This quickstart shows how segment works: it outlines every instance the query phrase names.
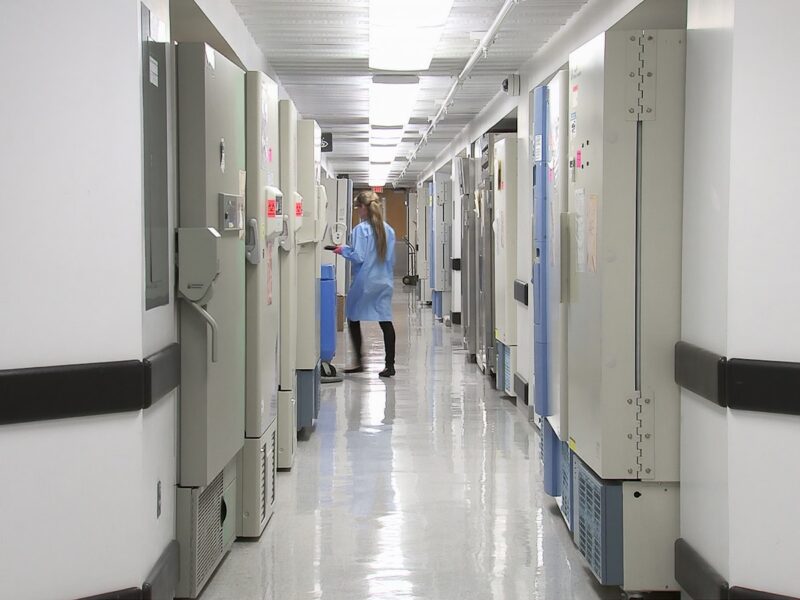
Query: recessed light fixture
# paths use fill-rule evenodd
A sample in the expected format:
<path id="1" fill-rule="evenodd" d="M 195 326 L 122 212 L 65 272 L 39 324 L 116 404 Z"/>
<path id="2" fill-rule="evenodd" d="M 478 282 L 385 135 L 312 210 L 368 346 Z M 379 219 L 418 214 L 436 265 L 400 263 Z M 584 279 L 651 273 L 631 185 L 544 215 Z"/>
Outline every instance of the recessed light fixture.
<path id="1" fill-rule="evenodd" d="M 390 162 L 379 163 L 371 162 L 369 169 L 369 186 L 383 186 L 388 178 L 391 166 Z"/>
<path id="2" fill-rule="evenodd" d="M 405 126 L 411 116 L 419 89 L 419 78 L 415 76 L 375 75 L 370 88 L 369 122 L 372 126 Z"/>
<path id="3" fill-rule="evenodd" d="M 404 132 L 404 127 L 383 127 L 377 126 L 375 127 L 370 127 L 369 138 L 371 144 L 380 145 L 399 144 L 403 138 Z"/>
<path id="4" fill-rule="evenodd" d="M 370 0 L 370 43 L 369 68 L 381 70 L 411 71 L 428 70 L 435 50 L 439 42 L 444 26 L 453 4 L 453 0 Z"/>
<path id="5" fill-rule="evenodd" d="M 397 153 L 397 144 L 393 144 L 389 145 L 370 145 L 369 158 L 371 163 L 384 163 L 393 161 Z"/>

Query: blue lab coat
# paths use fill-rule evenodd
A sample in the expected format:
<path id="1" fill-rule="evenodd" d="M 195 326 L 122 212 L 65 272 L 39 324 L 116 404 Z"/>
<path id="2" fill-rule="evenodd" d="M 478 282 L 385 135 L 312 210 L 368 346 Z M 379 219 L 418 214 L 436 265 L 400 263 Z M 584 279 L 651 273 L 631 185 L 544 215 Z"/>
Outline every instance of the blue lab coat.
<path id="1" fill-rule="evenodd" d="M 352 283 L 346 299 L 346 311 L 347 319 L 353 321 L 391 321 L 392 317 L 393 272 L 394 264 L 395 233 L 391 226 L 385 223 L 387 247 L 386 261 L 381 261 L 377 253 L 375 236 L 371 224 L 364 221 L 355 227 L 351 235 L 350 244 L 342 247 L 341 255 L 352 263 Z"/>

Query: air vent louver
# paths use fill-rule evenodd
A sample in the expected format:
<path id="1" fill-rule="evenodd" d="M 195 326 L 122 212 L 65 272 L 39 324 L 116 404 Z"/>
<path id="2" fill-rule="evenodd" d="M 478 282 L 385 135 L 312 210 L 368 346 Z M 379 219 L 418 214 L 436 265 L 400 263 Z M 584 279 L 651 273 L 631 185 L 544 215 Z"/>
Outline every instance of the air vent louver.
<path id="1" fill-rule="evenodd" d="M 266 445 L 263 445 L 260 450 L 260 523 L 264 521 L 266 517 L 267 507 L 267 487 L 269 479 L 268 480 L 267 465 L 268 462 L 267 457 L 267 449 Z"/>
<path id="2" fill-rule="evenodd" d="M 271 491 L 271 505 L 274 505 L 276 498 L 276 478 L 277 470 L 276 466 L 277 460 L 277 436 L 276 432 L 273 432 L 272 437 L 272 450 L 270 462 L 271 482 L 272 480 Z"/>
<path id="3" fill-rule="evenodd" d="M 576 544 L 600 583 L 604 585 L 622 585 L 622 487 L 619 482 L 602 480 L 578 459 L 574 457 L 574 477 L 575 503 L 573 507 L 574 529 L 574 536 Z"/>
<path id="4" fill-rule="evenodd" d="M 562 493 L 561 500 L 561 510 L 571 531 L 572 528 L 572 496 L 573 492 L 572 479 L 572 467 L 571 453 L 567 442 L 561 442 L 561 489 Z"/>
<path id="5" fill-rule="evenodd" d="M 201 493 L 198 499 L 196 526 L 196 564 L 195 583 L 198 590 L 203 587 L 217 565 L 223 551 L 223 535 L 221 519 L 221 507 L 223 491 L 223 475 L 219 474 Z"/>

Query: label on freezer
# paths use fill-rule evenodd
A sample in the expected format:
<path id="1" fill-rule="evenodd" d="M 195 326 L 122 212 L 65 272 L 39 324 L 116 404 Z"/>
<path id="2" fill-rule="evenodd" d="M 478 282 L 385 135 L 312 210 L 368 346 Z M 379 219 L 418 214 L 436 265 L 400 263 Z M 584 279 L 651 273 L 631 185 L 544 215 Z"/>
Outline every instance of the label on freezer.
<path id="1" fill-rule="evenodd" d="M 534 139 L 534 161 L 539 162 L 543 160 L 543 138 L 541 134 L 537 134 Z"/>
<path id="2" fill-rule="evenodd" d="M 549 234 L 548 232 L 549 238 L 554 246 L 547 252 L 550 256 L 550 265 L 555 268 L 556 262 L 556 256 L 557 252 L 555 244 L 556 240 L 561 238 L 556 238 L 556 207 L 555 202 L 549 202 L 549 216 L 548 220 Z"/>
<path id="3" fill-rule="evenodd" d="M 277 216 L 277 200 L 274 198 L 269 198 L 267 202 L 267 218 L 273 218 Z"/>
<path id="4" fill-rule="evenodd" d="M 267 305 L 272 305 L 273 287 L 273 266 L 272 262 L 273 250 L 273 242 L 269 241 L 267 245 L 267 253 L 266 258 L 267 266 L 266 289 Z"/>
<path id="5" fill-rule="evenodd" d="M 297 201 L 295 204 L 295 216 L 298 217 L 302 217 L 303 215 L 303 206 L 302 201 Z"/>
<path id="6" fill-rule="evenodd" d="M 156 87 L 160 86 L 159 85 L 159 64 L 157 60 L 151 56 L 149 59 L 149 82 Z"/>
<path id="7" fill-rule="evenodd" d="M 577 188 L 574 193 L 575 233 L 576 259 L 576 271 L 579 273 L 585 273 L 587 269 L 587 242 L 586 238 L 587 220 L 586 194 L 584 188 Z"/>
<path id="8" fill-rule="evenodd" d="M 269 141 L 269 116 L 267 99 L 269 92 L 268 86 L 266 80 L 262 80 L 261 93 L 262 100 L 261 105 L 261 147 L 262 167 L 266 169 L 271 160 L 271 147 Z"/>
<path id="9" fill-rule="evenodd" d="M 588 271 L 592 273 L 597 273 L 597 240 L 598 218 L 598 208 L 599 200 L 597 194 L 591 194 L 589 197 L 587 220 L 587 229 L 586 233 L 587 243 L 587 259 Z"/>

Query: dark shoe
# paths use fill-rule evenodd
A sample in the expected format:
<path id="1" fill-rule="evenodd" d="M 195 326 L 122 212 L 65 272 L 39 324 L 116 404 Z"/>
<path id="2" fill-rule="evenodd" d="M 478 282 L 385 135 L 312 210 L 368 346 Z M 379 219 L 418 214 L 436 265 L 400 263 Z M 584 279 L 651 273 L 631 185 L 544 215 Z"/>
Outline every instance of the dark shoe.
<path id="1" fill-rule="evenodd" d="M 379 373 L 379 377 L 387 378 L 390 377 L 394 376 L 396 373 L 394 367 L 386 367 L 384 370 Z"/>
<path id="2" fill-rule="evenodd" d="M 365 368 L 361 365 L 360 365 L 353 367 L 344 369 L 344 373 L 347 374 L 360 373 L 364 372 Z"/>

